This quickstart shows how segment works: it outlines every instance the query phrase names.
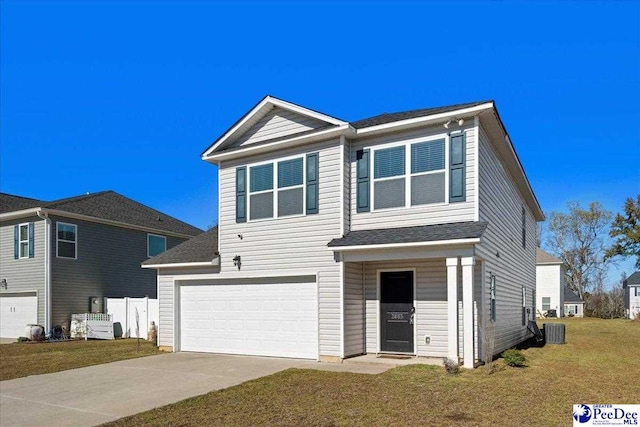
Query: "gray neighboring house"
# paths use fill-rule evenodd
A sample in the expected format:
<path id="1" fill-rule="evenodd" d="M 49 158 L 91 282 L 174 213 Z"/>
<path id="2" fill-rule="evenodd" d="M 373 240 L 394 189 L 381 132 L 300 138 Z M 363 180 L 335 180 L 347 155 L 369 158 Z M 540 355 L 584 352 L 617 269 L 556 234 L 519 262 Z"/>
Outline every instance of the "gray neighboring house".
<path id="1" fill-rule="evenodd" d="M 100 307 L 104 297 L 157 297 L 156 277 L 153 273 L 140 267 L 141 262 L 202 233 L 199 229 L 112 191 L 96 193 L 51 201 L 44 201 L 0 193 L 0 333 L 0 337 L 13 338 L 24 335 L 25 324 L 42 324 L 48 332 L 53 325 L 62 325 L 68 328 L 71 314 L 90 312 L 90 298 L 96 297 Z"/>
<path id="2" fill-rule="evenodd" d="M 535 320 L 536 222 L 545 219 L 493 100 L 381 115 L 351 123 L 268 95 L 235 123 L 202 154 L 202 159 L 218 167 L 219 227 L 208 236 L 211 242 L 204 256 L 188 257 L 191 242 L 144 263 L 144 267 L 158 269 L 159 308 L 159 347 L 169 350 L 303 358 L 338 362 L 353 355 L 390 353 L 460 361 L 470 369 L 488 357 L 480 339 L 483 331 L 495 331 L 495 354 L 515 345 L 531 336 L 526 323 Z"/>
<path id="3" fill-rule="evenodd" d="M 623 287 L 625 291 L 625 307 L 628 318 L 633 319 L 637 316 L 640 316 L 640 271 L 636 271 L 623 282 Z"/>

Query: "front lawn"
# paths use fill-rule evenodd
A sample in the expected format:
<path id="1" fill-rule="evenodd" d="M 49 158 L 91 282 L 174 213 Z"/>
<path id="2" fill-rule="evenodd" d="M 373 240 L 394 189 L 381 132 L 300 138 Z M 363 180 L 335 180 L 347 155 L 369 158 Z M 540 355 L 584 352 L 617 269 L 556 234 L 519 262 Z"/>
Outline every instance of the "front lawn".
<path id="1" fill-rule="evenodd" d="M 0 380 L 7 380 L 15 378 L 61 371 L 76 368 L 157 354 L 158 348 L 149 341 L 140 340 L 140 351 L 137 350 L 137 344 L 135 339 L 121 339 L 119 340 L 100 340 L 34 343 L 16 343 L 0 345 Z"/>
<path id="2" fill-rule="evenodd" d="M 372 426 L 403 424 L 439 426 L 462 425 L 511 426 L 515 425 L 546 426 L 563 426 L 572 424 L 572 403 L 640 403 L 640 322 L 621 320 L 577 319 L 561 319 L 567 326 L 567 344 L 525 349 L 528 367 L 519 369 L 503 367 L 489 376 L 481 368 L 452 376 L 445 373 L 444 368 L 422 365 L 412 365 L 394 369 L 378 376 L 294 369 L 159 408 L 113 422 L 108 426 L 141 426 L 164 425 L 187 426 L 223 425 L 227 426 L 266 425 L 305 426 L 360 425 Z"/>

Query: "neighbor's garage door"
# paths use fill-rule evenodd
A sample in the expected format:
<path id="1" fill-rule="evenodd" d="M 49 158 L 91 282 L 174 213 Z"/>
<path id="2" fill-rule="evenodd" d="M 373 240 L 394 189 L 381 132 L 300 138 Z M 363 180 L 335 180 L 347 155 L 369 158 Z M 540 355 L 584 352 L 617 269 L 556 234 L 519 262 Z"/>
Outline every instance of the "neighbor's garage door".
<path id="1" fill-rule="evenodd" d="M 181 351 L 188 351 L 316 359 L 318 355 L 317 294 L 315 282 L 309 283 L 226 284 L 204 285 L 180 285 L 180 321 Z"/>
<path id="2" fill-rule="evenodd" d="M 37 324 L 37 296 L 34 294 L 18 294 L 6 295 L 0 295 L 0 337 L 5 338 L 17 338 L 21 336 L 25 336 L 26 324 Z"/>

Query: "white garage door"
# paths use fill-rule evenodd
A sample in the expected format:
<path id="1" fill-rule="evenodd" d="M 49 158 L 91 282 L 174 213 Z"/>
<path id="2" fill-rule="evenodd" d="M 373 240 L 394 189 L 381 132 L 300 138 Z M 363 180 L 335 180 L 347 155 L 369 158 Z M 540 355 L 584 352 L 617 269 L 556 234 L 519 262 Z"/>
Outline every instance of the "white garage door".
<path id="1" fill-rule="evenodd" d="M 5 338 L 17 338 L 21 336 L 25 336 L 26 324 L 37 324 L 37 296 L 33 295 L 14 295 L 9 296 L 5 295 L 0 296 L 0 337 Z"/>
<path id="2" fill-rule="evenodd" d="M 181 351 L 188 351 L 316 359 L 318 354 L 317 299 L 316 283 L 227 284 L 205 285 L 181 285 L 180 290 L 180 322 Z"/>

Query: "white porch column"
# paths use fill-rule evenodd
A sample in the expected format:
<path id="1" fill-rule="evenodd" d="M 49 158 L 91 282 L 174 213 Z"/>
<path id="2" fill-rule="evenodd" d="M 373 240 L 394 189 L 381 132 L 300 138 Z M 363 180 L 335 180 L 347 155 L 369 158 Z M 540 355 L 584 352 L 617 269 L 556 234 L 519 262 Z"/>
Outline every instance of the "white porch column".
<path id="1" fill-rule="evenodd" d="M 452 360 L 457 362 L 459 357 L 458 352 L 458 303 L 457 288 L 458 286 L 457 279 L 458 257 L 453 258 L 446 258 L 447 274 L 447 298 L 448 338 L 448 348 L 447 355 L 448 359 Z"/>
<path id="2" fill-rule="evenodd" d="M 464 335 L 463 346 L 464 356 L 463 367 L 473 369 L 475 361 L 474 328 L 474 309 L 473 304 L 474 284 L 473 280 L 474 274 L 475 257 L 461 257 L 462 271 L 463 315 Z"/>

